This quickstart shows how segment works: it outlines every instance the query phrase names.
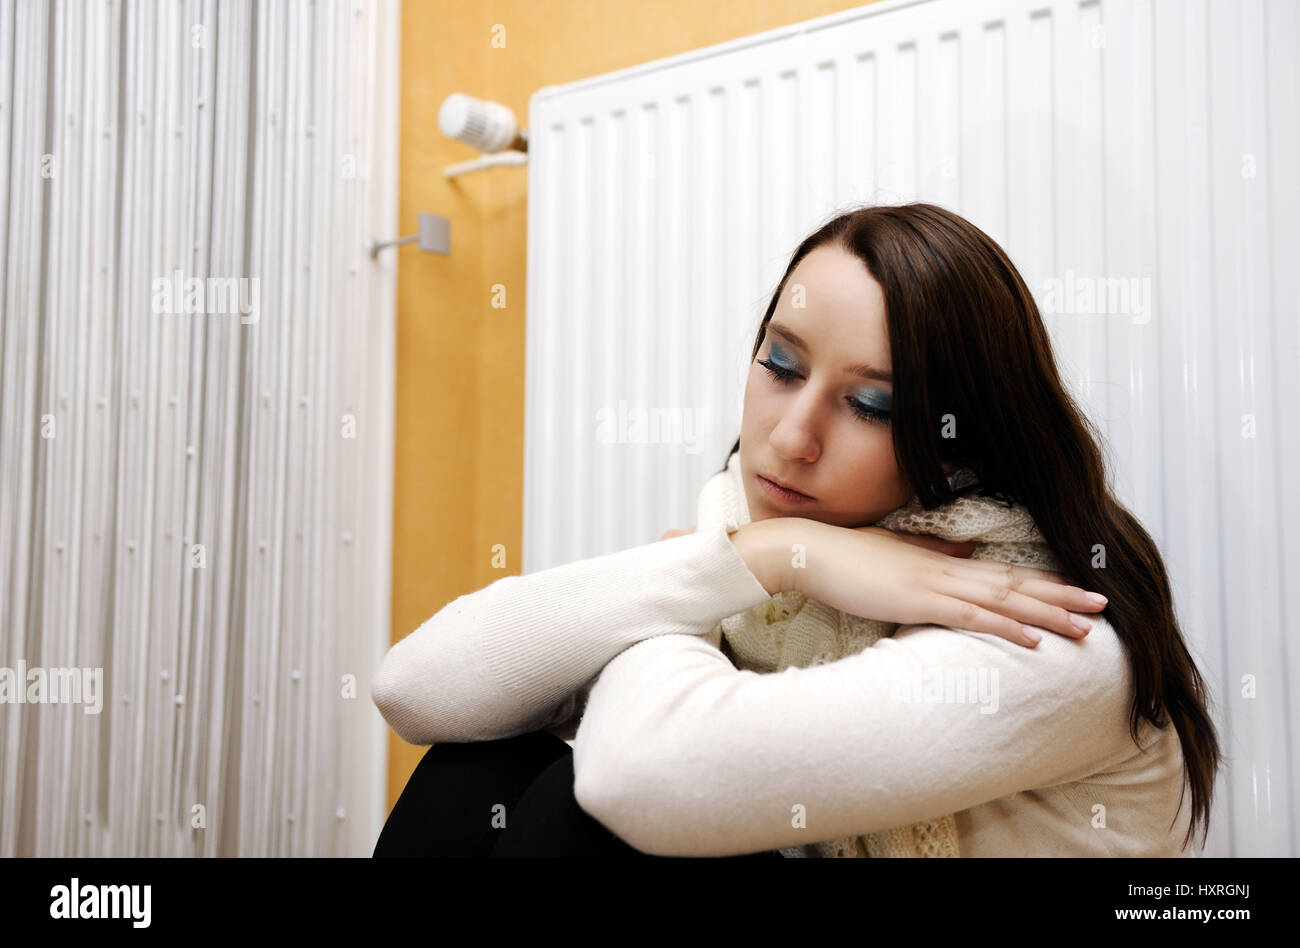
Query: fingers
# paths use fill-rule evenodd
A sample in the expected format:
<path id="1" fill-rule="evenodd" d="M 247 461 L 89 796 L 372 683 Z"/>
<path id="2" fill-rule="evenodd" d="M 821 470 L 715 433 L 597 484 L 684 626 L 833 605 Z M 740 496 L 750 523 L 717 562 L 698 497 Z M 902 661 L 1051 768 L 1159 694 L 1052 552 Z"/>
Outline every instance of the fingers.
<path id="1" fill-rule="evenodd" d="M 1059 572 L 989 560 L 968 560 L 967 565 L 981 570 L 1005 573 L 1009 570 L 1015 575 L 1026 578 L 1043 579 L 1062 583 L 1066 581 L 1064 576 Z"/>
<path id="2" fill-rule="evenodd" d="M 943 617 L 939 623 L 950 627 L 995 635 L 1029 648 L 1034 648 L 1042 638 L 1040 633 L 1011 618 L 991 611 L 971 602 L 941 595 L 937 611 Z"/>
<path id="3" fill-rule="evenodd" d="M 936 586 L 938 591 L 955 599 L 977 605 L 1021 624 L 1031 625 L 1073 638 L 1082 638 L 1090 629 L 1091 623 L 1074 613 L 1074 607 L 1067 602 L 1058 602 L 1063 597 L 1069 600 L 1068 587 L 1039 580 L 1024 581 L 1016 590 L 1005 584 L 993 583 L 983 580 L 945 576 Z M 1043 601 L 1040 596 L 1050 597 L 1050 601 Z"/>
<path id="4" fill-rule="evenodd" d="M 1058 572 L 991 561 L 973 560 L 963 560 L 961 564 L 953 564 L 956 569 L 951 575 L 969 579 L 975 576 L 970 569 L 1000 575 L 999 583 L 1006 584 L 1027 594 L 1077 612 L 1100 612 L 1106 608 L 1107 602 L 1103 595 L 1100 600 L 1093 600 L 1093 593 L 1080 587 Z"/>

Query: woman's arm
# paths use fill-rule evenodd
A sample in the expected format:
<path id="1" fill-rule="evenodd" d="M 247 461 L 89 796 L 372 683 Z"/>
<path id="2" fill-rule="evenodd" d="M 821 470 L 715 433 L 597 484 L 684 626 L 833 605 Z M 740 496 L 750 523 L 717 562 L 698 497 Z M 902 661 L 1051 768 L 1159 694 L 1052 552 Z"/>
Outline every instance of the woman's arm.
<path id="1" fill-rule="evenodd" d="M 667 634 L 708 635 L 722 618 L 746 610 L 770 598 L 735 550 L 723 526 L 521 576 L 505 576 L 481 590 L 459 597 L 389 649 L 371 684 L 372 699 L 397 735 L 414 744 L 495 740 L 552 726 L 575 713 L 575 692 L 594 678 L 610 659 L 638 641 Z"/>
<path id="2" fill-rule="evenodd" d="M 1107 601 L 1067 582 L 1060 572 L 967 558 L 942 551 L 963 546 L 875 527 L 848 528 L 804 518 L 775 518 L 743 525 L 732 534 L 731 540 L 755 576 L 770 591 L 794 590 L 848 614 L 902 624 L 931 623 L 995 634 L 1032 648 L 1041 638 L 1040 628 L 1076 638 L 1088 633 L 1088 620 L 1074 613 L 1100 613 Z"/>
<path id="3" fill-rule="evenodd" d="M 581 807 L 632 846 L 650 854 L 670 856 L 728 856 L 858 835 L 930 819 L 1021 791 L 1067 783 L 1110 768 L 1137 752 L 1127 733 L 1132 677 L 1118 636 L 1099 616 L 1090 635 L 1079 640 L 1049 635 L 1032 651 L 992 634 L 910 625 L 863 651 L 826 665 L 764 674 L 737 670 L 714 645 L 697 637 L 666 636 L 638 644 L 610 661 L 593 686 L 574 745 L 575 793 Z"/>
<path id="4" fill-rule="evenodd" d="M 575 691 L 590 682 L 611 658 L 644 639 L 669 634 L 710 636 L 719 620 L 764 602 L 778 589 L 796 588 L 845 611 L 891 619 L 890 609 L 914 609 L 916 621 L 943 621 L 963 603 L 949 597 L 926 598 L 918 593 L 951 581 L 948 570 L 994 569 L 917 548 L 892 536 L 883 540 L 800 518 L 777 518 L 746 525 L 730 535 L 720 526 L 522 576 L 503 577 L 482 590 L 459 597 L 390 648 L 372 682 L 372 698 L 396 734 L 413 744 L 493 740 L 554 726 L 576 714 Z M 811 569 L 788 570 L 792 538 L 809 545 Z M 989 628 L 998 632 L 1000 622 L 1019 636 L 1020 624 L 988 613 Z M 953 594 L 988 599 L 987 583 L 972 589 L 952 587 Z M 864 577 L 878 592 L 861 599 Z M 800 577 L 797 585 L 782 585 L 792 572 Z M 989 606 L 1012 610 L 1014 599 Z M 848 600 L 837 599 L 845 588 L 853 593 Z M 915 578 L 910 586 L 890 578 Z"/>

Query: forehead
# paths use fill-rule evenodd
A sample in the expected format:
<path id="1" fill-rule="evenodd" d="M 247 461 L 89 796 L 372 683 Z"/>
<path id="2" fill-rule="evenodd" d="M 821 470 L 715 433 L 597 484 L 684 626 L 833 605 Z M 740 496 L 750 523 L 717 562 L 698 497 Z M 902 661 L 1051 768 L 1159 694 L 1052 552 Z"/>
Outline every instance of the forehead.
<path id="1" fill-rule="evenodd" d="M 832 360 L 841 365 L 868 362 L 887 370 L 890 365 L 888 336 L 883 291 L 859 258 L 838 247 L 819 247 L 804 258 L 790 275 L 772 320 L 790 327 L 804 340 L 812 357 L 821 360 Z"/>

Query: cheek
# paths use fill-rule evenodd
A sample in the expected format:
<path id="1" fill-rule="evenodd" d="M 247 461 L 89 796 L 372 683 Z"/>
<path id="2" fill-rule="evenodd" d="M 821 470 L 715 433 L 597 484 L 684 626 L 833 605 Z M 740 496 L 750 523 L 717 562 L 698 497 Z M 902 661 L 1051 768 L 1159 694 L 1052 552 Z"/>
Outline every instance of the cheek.
<path id="1" fill-rule="evenodd" d="M 856 460 L 856 469 L 872 472 L 866 487 L 867 491 L 881 501 L 893 501 L 904 502 L 911 498 L 911 492 L 899 467 L 893 445 L 891 432 L 887 429 L 873 430 L 866 438 L 862 452 Z"/>
<path id="2" fill-rule="evenodd" d="M 892 500 L 895 506 L 900 506 L 910 501 L 915 492 L 899 467 L 891 444 L 888 453 L 888 465 L 891 472 L 890 481 L 893 487 L 893 493 Z"/>

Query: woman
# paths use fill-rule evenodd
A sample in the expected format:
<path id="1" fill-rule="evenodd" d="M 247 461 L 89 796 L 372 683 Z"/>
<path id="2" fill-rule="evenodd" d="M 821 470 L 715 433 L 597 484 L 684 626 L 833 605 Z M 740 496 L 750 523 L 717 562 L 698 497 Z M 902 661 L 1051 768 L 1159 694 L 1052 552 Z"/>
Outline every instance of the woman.
<path id="1" fill-rule="evenodd" d="M 1153 541 L 1110 492 L 1094 435 L 1062 385 L 1032 296 L 1002 250 L 974 225 L 932 204 L 859 208 L 829 222 L 799 245 L 767 309 L 755 343 L 740 436 L 725 467 L 708 486 L 736 513 L 643 547 L 498 582 L 452 603 L 391 650 L 371 687 L 385 719 L 408 741 L 434 744 L 394 810 L 375 854 L 397 853 L 435 837 L 441 852 L 471 854 L 645 853 L 662 856 L 809 855 L 1179 855 L 1208 820 L 1219 749 L 1202 680 L 1180 636 L 1163 565 Z M 989 531 L 975 548 L 948 545 L 866 524 L 936 524 L 997 507 L 1032 529 L 1017 550 L 1040 549 L 1051 569 L 1015 566 Z M 956 668 L 1007 686 L 981 707 L 899 684 Z M 573 755 L 547 730 L 578 716 L 581 720 Z M 439 826 L 412 822 L 411 813 L 451 813 Z M 1092 604 L 1065 576 L 1105 595 L 1106 605 Z M 495 790 L 497 825 L 484 829 L 484 814 Z M 1035 643 L 1032 626 L 1060 633 Z"/>

